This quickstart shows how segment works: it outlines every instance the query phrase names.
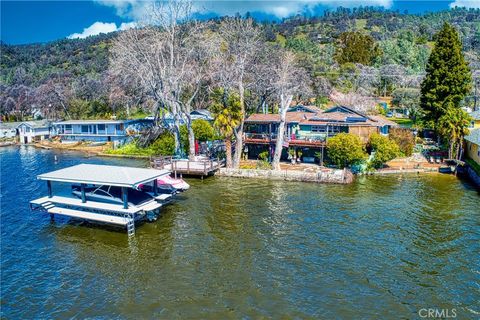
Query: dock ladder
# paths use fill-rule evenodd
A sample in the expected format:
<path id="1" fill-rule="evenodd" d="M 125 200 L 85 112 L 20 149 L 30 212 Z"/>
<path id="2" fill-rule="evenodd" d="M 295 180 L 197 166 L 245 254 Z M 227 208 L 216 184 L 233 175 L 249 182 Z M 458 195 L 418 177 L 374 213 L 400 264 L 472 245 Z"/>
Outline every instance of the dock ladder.
<path id="1" fill-rule="evenodd" d="M 135 228 L 134 217 L 130 215 L 126 215 L 125 217 L 127 221 L 126 228 L 127 226 L 127 233 L 129 237 L 135 235 Z"/>

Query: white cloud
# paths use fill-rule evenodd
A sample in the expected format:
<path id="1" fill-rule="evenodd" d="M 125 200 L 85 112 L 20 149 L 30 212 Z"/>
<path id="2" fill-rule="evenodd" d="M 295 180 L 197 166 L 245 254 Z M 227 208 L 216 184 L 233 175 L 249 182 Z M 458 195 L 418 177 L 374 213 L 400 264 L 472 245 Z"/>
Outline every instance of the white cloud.
<path id="1" fill-rule="evenodd" d="M 132 28 L 136 26 L 135 22 L 122 23 L 118 29 L 115 23 L 111 23 L 99 22 L 97 21 L 88 27 L 83 29 L 83 32 L 79 33 L 75 33 L 68 36 L 69 39 L 74 39 L 78 38 L 82 39 L 90 36 L 97 35 L 103 33 L 108 33 L 121 30 L 126 30 Z"/>
<path id="2" fill-rule="evenodd" d="M 121 23 L 120 28 L 119 26 L 118 30 L 127 30 L 133 28 L 134 28 L 138 25 L 137 24 L 136 22 L 129 22 L 127 23 Z"/>
<path id="3" fill-rule="evenodd" d="M 457 7 L 476 8 L 480 8 L 480 0 L 455 0 L 454 2 L 450 3 L 450 7 L 452 8 Z"/>
<path id="4" fill-rule="evenodd" d="M 273 1 L 269 0 L 259 1 L 222 0 L 218 1 L 206 0 L 200 0 L 194 1 L 194 5 L 197 11 L 202 11 L 213 12 L 222 15 L 233 15 L 237 13 L 244 14 L 247 12 L 263 12 L 274 15 L 279 18 L 287 17 L 304 11 L 313 9 L 317 5 L 324 5 L 328 7 L 336 7 L 341 6 L 345 7 L 368 6 L 382 6 L 389 9 L 392 5 L 393 0 L 297 0 L 285 0 Z M 117 14 L 122 17 L 140 21 L 148 9 L 149 1 L 141 0 L 93 0 L 100 4 L 114 8 Z M 469 1 L 467 0 L 456 0 L 459 1 Z"/>

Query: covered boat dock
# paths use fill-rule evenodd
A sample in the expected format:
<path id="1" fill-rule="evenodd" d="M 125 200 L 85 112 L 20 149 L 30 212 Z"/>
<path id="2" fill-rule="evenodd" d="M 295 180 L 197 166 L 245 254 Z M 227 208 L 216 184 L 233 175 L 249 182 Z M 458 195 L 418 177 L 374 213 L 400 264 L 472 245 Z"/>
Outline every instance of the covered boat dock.
<path id="1" fill-rule="evenodd" d="M 56 214 L 126 227 L 129 235 L 133 235 L 135 231 L 135 221 L 141 219 L 148 212 L 157 210 L 163 205 L 158 202 L 162 197 L 157 191 L 157 178 L 170 174 L 169 170 L 162 170 L 104 165 L 82 164 L 39 175 L 37 179 L 47 181 L 48 195 L 30 202 L 32 210 L 40 209 L 48 212 L 52 216 Z M 121 187 L 122 204 L 110 203 L 88 200 L 85 191 L 87 185 Z M 152 184 L 154 198 L 137 206 L 129 204 L 128 193 L 129 188 L 138 190 L 140 185 Z M 53 182 L 76 184 L 80 185 L 81 197 L 54 195 Z"/>

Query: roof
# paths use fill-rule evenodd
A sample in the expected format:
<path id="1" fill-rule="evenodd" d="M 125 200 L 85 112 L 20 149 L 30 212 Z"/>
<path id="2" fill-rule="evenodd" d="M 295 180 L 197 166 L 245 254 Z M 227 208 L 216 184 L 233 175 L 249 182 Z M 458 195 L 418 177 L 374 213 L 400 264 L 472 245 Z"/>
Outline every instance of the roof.
<path id="1" fill-rule="evenodd" d="M 474 111 L 470 113 L 470 116 L 475 120 L 480 120 L 480 110 L 476 110 L 478 111 Z"/>
<path id="2" fill-rule="evenodd" d="M 22 123 L 20 122 L 2 122 L 4 121 L 0 122 L 0 128 L 3 129 L 15 129 Z"/>
<path id="3" fill-rule="evenodd" d="M 480 129 L 473 129 L 475 130 L 471 130 L 469 135 L 465 136 L 465 138 L 463 138 L 467 141 L 480 146 Z"/>
<path id="4" fill-rule="evenodd" d="M 48 127 L 50 126 L 50 122 L 46 120 L 39 120 L 37 121 L 26 121 L 18 123 L 17 127 L 18 127 L 23 124 L 24 124 L 32 128 L 41 128 Z"/>
<path id="5" fill-rule="evenodd" d="M 170 173 L 168 170 L 163 170 L 139 168 L 118 166 L 87 164 L 81 164 L 74 166 L 42 174 L 37 176 L 38 179 L 43 180 L 72 183 L 80 183 L 100 185 L 116 186 L 120 187 L 137 188 L 140 184 L 152 181 L 159 177 L 166 175 Z"/>
<path id="6" fill-rule="evenodd" d="M 293 106 L 288 108 L 287 112 L 305 112 L 303 111 L 298 111 L 298 109 L 302 110 L 306 110 L 306 112 L 314 113 L 318 113 L 324 111 L 316 106 L 312 106 L 312 105 L 307 106 L 299 104 L 300 105 Z"/>
<path id="7" fill-rule="evenodd" d="M 55 122 L 54 125 L 58 125 L 79 124 L 85 125 L 92 124 L 119 124 L 131 122 L 136 121 L 147 121 L 150 119 L 130 119 L 128 120 L 70 120 Z"/>
<path id="8" fill-rule="evenodd" d="M 392 121 L 381 115 L 370 115 L 369 117 L 376 122 L 376 125 L 382 126 L 389 125 L 387 126 L 398 127 L 399 125 L 399 124 L 393 121 Z"/>
<path id="9" fill-rule="evenodd" d="M 368 115 L 362 112 L 355 110 L 352 108 L 340 105 L 336 105 L 329 109 L 324 111 L 325 113 L 336 112 L 343 112 L 341 111 L 335 111 L 338 110 L 342 110 L 347 112 L 350 113 L 356 114 L 363 117 L 370 119 L 372 118 Z"/>
<path id="10" fill-rule="evenodd" d="M 280 122 L 280 115 L 278 114 L 252 114 L 244 121 L 247 123 L 276 123 Z M 286 115 L 286 121 L 290 123 L 295 122 L 299 122 L 312 116 L 313 114 L 312 113 L 296 112 L 287 112 Z"/>
<path id="11" fill-rule="evenodd" d="M 329 123 L 340 123 L 348 125 L 358 125 L 381 126 L 398 126 L 398 124 L 380 115 L 366 115 L 360 112 L 355 111 L 350 108 L 341 106 L 336 106 L 326 111 L 317 113 L 305 112 L 286 112 L 286 123 L 299 123 L 305 125 L 323 125 Z M 280 114 L 252 114 L 246 119 L 245 123 L 280 123 Z M 365 119 L 365 121 L 354 121 L 354 118 L 358 118 L 360 117 Z"/>

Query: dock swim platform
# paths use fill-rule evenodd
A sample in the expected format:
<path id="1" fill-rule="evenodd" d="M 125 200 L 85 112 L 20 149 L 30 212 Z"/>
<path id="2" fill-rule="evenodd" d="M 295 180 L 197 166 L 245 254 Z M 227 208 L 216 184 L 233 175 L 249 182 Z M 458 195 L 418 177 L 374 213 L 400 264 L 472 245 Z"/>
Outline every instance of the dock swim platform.
<path id="1" fill-rule="evenodd" d="M 169 170 L 163 170 L 103 165 L 82 164 L 39 175 L 37 179 L 47 181 L 48 195 L 31 201 L 30 206 L 33 211 L 38 210 L 45 211 L 52 216 L 60 215 L 102 223 L 126 227 L 128 234 L 133 235 L 135 231 L 135 222 L 142 220 L 154 221 L 160 212 L 160 208 L 171 200 L 173 194 L 161 194 L 158 189 L 157 179 L 170 174 Z M 66 195 L 53 195 L 52 182 L 72 184 L 71 194 Z M 150 186 L 149 191 L 142 191 L 141 186 Z"/>
<path id="2" fill-rule="evenodd" d="M 171 171 L 176 177 L 180 175 L 195 176 L 205 177 L 213 175 L 218 170 L 225 165 L 225 161 L 218 159 L 206 159 L 198 157 L 194 160 L 182 159 L 175 159 L 170 156 L 165 156 L 163 157 L 155 157 L 150 159 L 150 163 L 152 168 Z"/>

